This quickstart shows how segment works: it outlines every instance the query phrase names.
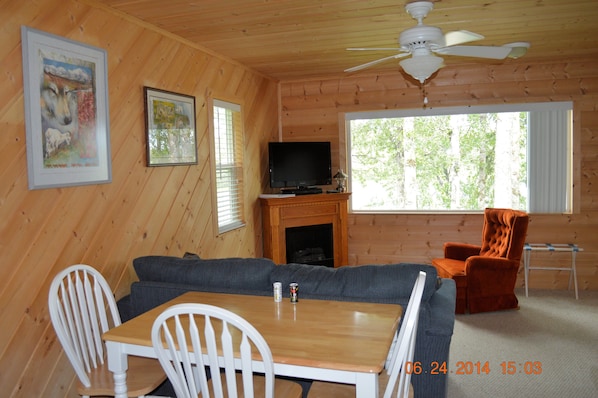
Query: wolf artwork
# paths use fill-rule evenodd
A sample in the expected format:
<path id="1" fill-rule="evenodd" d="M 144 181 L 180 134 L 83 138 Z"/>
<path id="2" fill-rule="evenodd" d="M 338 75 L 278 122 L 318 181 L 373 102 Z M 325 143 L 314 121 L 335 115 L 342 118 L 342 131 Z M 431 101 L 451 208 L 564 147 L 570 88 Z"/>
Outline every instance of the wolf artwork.
<path id="1" fill-rule="evenodd" d="M 44 162 L 44 167 L 48 168 L 61 167 L 74 167 L 93 166 L 98 164 L 96 129 L 96 107 L 93 86 L 94 88 L 92 65 L 81 65 L 44 58 L 40 92 L 40 104 Z"/>

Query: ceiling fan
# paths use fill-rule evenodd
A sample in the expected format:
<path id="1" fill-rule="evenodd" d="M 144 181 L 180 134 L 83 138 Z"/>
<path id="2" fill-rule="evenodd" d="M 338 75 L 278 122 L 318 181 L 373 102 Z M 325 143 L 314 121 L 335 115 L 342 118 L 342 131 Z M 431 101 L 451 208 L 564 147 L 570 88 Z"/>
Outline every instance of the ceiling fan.
<path id="1" fill-rule="evenodd" d="M 423 20 L 433 8 L 433 1 L 419 1 L 406 4 L 406 11 L 418 22 L 416 26 L 405 30 L 399 36 L 399 48 L 350 48 L 346 50 L 359 51 L 399 51 L 397 54 L 350 68 L 344 72 L 352 72 L 364 69 L 389 60 L 412 56 L 399 62 L 404 71 L 422 83 L 443 66 L 443 59 L 433 54 L 475 57 L 492 59 L 517 58 L 525 54 L 530 45 L 526 42 L 509 43 L 502 46 L 463 46 L 462 44 L 483 39 L 484 36 L 464 30 L 454 31 L 443 34 L 439 28 L 423 24 Z"/>

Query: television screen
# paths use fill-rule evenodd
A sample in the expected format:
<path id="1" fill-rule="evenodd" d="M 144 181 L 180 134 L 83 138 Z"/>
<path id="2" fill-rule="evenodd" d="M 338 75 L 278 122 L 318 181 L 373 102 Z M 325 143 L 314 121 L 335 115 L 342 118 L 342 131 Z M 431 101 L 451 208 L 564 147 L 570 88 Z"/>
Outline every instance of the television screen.
<path id="1" fill-rule="evenodd" d="M 332 183 L 330 142 L 269 142 L 269 159 L 270 187 L 275 188 L 296 187 L 300 188 L 312 186 L 324 185 L 328 185 Z"/>

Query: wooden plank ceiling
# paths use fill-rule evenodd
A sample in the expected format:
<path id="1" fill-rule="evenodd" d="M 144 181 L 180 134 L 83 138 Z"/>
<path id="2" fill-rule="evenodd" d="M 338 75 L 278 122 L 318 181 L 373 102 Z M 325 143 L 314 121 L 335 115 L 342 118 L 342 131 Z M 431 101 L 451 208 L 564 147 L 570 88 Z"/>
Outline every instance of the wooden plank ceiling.
<path id="1" fill-rule="evenodd" d="M 344 69 L 390 55 L 392 52 L 364 52 L 346 51 L 346 47 L 398 47 L 397 40 L 400 32 L 417 24 L 404 10 L 405 2 L 400 0 L 190 0 L 97 0 L 98 2 L 165 30 L 250 67 L 263 74 L 282 81 L 344 75 Z M 482 2 L 477 0 L 439 0 L 424 22 L 440 28 L 445 32 L 463 29 L 484 35 L 485 39 L 469 44 L 482 45 L 500 45 L 512 42 L 526 41 L 532 43 L 524 61 L 549 58 L 568 58 L 598 53 L 598 2 L 593 0 L 495 0 Z M 444 55 L 446 65 L 476 62 L 521 62 L 513 59 L 494 61 Z M 397 60 L 391 60 L 367 70 L 365 73 L 395 70 L 399 68 Z"/>

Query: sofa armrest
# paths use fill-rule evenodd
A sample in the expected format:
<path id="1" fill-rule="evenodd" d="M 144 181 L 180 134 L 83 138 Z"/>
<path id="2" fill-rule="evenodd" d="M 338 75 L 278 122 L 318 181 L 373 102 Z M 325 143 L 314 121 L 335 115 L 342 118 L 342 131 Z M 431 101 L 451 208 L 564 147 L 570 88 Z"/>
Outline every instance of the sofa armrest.
<path id="1" fill-rule="evenodd" d="M 455 242 L 446 242 L 444 245 L 444 257 L 446 258 L 463 261 L 470 257 L 479 255 L 481 250 L 481 246 L 479 245 L 468 244 Z"/>
<path id="2" fill-rule="evenodd" d="M 126 295 L 117 301 L 117 306 L 120 316 L 122 324 L 123 323 L 133 318 L 134 316 L 131 299 L 131 295 Z"/>
<path id="3" fill-rule="evenodd" d="M 434 295 L 429 300 L 430 315 L 431 321 L 426 330 L 426 334 L 429 335 L 452 336 L 454 328 L 455 316 L 456 290 L 456 285 L 454 280 L 452 279 L 443 278 L 440 286 Z"/>
<path id="4" fill-rule="evenodd" d="M 448 376 L 441 374 L 432 375 L 433 367 L 437 364 L 449 363 L 450 344 L 453 333 L 455 318 L 456 284 L 453 279 L 442 279 L 442 283 L 425 307 L 428 311 L 429 321 L 424 323 L 425 327 L 418 331 L 414 361 L 419 361 L 422 366 L 422 374 L 413 374 L 411 380 L 416 398 L 440 397 L 446 397 L 447 391 Z"/>

